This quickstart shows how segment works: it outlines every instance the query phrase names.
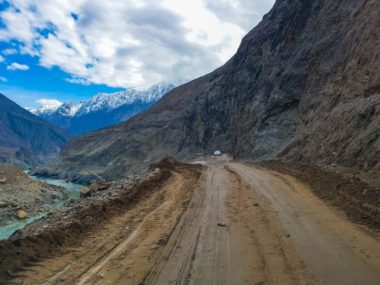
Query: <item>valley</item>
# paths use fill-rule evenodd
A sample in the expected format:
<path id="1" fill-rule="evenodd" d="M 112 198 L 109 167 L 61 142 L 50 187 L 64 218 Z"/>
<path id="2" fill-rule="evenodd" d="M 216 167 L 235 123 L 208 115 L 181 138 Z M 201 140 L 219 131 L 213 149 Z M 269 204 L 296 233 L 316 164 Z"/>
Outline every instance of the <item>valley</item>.
<path id="1" fill-rule="evenodd" d="M 0 94 L 0 247 L 0 284 L 31 284 L 226 285 L 292 285 L 296 284 L 351 285 L 379 285 L 380 278 L 380 0 L 321 0 L 193 1 L 115 1 L 36 1 L 24 0 L 0 4 L 0 43 L 12 48 L 0 50 L 0 88 L 10 97 Z M 271 2 L 274 6 L 265 16 L 255 3 Z M 186 83 L 175 78 L 194 78 Z"/>

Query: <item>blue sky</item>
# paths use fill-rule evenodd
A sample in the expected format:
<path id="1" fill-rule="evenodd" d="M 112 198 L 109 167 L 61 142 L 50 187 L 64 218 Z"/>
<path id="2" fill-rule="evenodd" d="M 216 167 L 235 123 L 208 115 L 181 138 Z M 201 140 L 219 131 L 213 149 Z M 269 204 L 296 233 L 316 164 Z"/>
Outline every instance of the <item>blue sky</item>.
<path id="1" fill-rule="evenodd" d="M 0 0 L 0 92 L 24 107 L 37 107 L 39 101 L 57 100 L 61 102 L 66 101 L 82 101 L 99 92 L 109 93 L 132 87 L 147 88 L 156 83 L 167 81 L 192 79 L 209 72 L 226 62 L 236 51 L 243 36 L 260 21 L 273 4 L 275 0 L 146 0 L 142 1 L 130 0 L 115 0 L 111 1 L 97 0 Z"/>
<path id="2" fill-rule="evenodd" d="M 101 92 L 105 92 L 109 93 L 119 91 L 125 88 L 114 88 L 106 85 L 92 84 L 88 85 L 74 84 L 66 81 L 65 79 L 70 78 L 69 74 L 63 71 L 57 66 L 49 69 L 39 66 L 37 57 L 32 57 L 28 55 L 13 54 L 8 56 L 4 61 L 0 63 L 0 76 L 6 79 L 5 82 L 0 79 L 0 92 L 10 98 L 18 104 L 24 107 L 38 107 L 37 101 L 42 98 L 46 98 L 55 99 L 61 101 L 72 101 L 77 102 L 85 100 L 97 93 Z M 7 67 L 10 62 L 17 62 L 29 66 L 29 70 L 8 70 Z M 6 43 L 0 43 L 0 50 L 6 50 L 13 47 Z"/>

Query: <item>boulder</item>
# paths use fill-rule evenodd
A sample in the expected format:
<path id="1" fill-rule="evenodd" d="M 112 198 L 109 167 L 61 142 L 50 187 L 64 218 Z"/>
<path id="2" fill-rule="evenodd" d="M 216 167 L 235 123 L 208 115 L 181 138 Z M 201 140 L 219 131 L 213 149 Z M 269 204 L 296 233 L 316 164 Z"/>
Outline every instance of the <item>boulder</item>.
<path id="1" fill-rule="evenodd" d="M 18 219 L 22 220 L 27 218 L 28 216 L 28 215 L 25 211 L 21 210 L 19 210 L 17 214 Z"/>
<path id="2" fill-rule="evenodd" d="M 7 180 L 6 178 L 0 178 L 0 184 L 5 184 Z"/>
<path id="3" fill-rule="evenodd" d="M 95 192 L 96 191 L 103 191 L 109 189 L 111 186 L 111 184 L 109 183 L 93 182 L 90 186 L 90 190 Z"/>
<path id="4" fill-rule="evenodd" d="M 0 201 L 0 208 L 4 208 L 8 207 L 8 204 L 6 202 Z"/>
<path id="5" fill-rule="evenodd" d="M 89 188 L 85 187 L 81 187 L 80 192 L 80 198 L 90 197 L 91 195 L 91 190 Z"/>

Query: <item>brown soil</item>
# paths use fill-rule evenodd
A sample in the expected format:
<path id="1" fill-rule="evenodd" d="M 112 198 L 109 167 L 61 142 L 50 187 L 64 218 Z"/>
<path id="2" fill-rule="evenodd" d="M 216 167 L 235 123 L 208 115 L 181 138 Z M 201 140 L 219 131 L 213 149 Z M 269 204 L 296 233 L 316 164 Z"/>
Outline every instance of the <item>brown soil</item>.
<path id="1" fill-rule="evenodd" d="M 96 199 L 91 201 L 85 200 L 77 201 L 66 207 L 28 226 L 22 230 L 17 232 L 7 241 L 0 241 L 0 280 L 7 280 L 13 277 L 19 268 L 23 267 L 31 262 L 35 262 L 65 252 L 66 247 L 73 246 L 81 241 L 93 233 L 100 227 L 104 226 L 112 217 L 132 208 L 139 202 L 149 198 L 157 190 L 172 176 L 171 172 L 162 164 L 162 169 L 151 176 L 136 183 L 133 187 L 120 190 L 108 198 Z M 177 168 L 181 168 L 179 163 Z"/>
<path id="2" fill-rule="evenodd" d="M 323 170 L 318 168 L 300 164 L 290 163 L 275 161 L 268 161 L 254 164 L 256 165 L 271 169 L 296 177 L 309 186 L 316 195 L 331 205 L 343 211 L 351 221 L 370 228 L 378 232 L 380 231 L 380 189 L 371 186 L 355 177 L 347 177 L 339 173 Z"/>
<path id="3" fill-rule="evenodd" d="M 222 157 L 203 160 L 203 166 L 172 164 L 169 160 L 165 162 L 170 170 L 162 170 L 149 179 L 146 187 L 136 186 L 129 193 L 136 191 L 134 200 L 127 194 L 116 203 L 106 204 L 111 214 L 106 215 L 93 205 L 87 209 L 86 217 L 76 221 L 77 231 L 68 235 L 68 228 L 60 227 L 58 231 L 62 237 L 62 246 L 58 246 L 60 236 L 38 234 L 33 244 L 27 230 L 4 245 L 1 250 L 15 255 L 1 255 L 2 265 L 17 257 L 17 243 L 21 244 L 18 253 L 25 256 L 25 250 L 36 253 L 39 241 L 46 256 L 23 267 L 22 271 L 14 272 L 10 281 L 16 284 L 224 284 L 380 284 L 380 244 L 378 240 L 347 221 L 317 198 L 306 185 L 291 176 L 259 167 L 231 162 Z M 95 224 L 85 227 L 88 216 L 97 218 Z M 48 246 L 55 248 L 47 258 Z"/>

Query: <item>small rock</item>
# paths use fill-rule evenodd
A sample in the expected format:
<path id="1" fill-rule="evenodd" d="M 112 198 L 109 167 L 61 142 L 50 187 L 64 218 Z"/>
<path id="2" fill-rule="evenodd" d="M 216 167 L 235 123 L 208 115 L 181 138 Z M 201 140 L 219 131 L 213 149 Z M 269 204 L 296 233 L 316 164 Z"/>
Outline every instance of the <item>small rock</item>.
<path id="1" fill-rule="evenodd" d="M 111 184 L 109 183 L 103 183 L 97 182 L 93 182 L 90 186 L 90 190 L 93 191 L 101 191 L 109 189 L 111 186 Z"/>
<path id="2" fill-rule="evenodd" d="M 81 187 L 80 190 L 80 198 L 90 197 L 91 195 L 91 190 L 89 188 L 85 187 Z"/>
<path id="3" fill-rule="evenodd" d="M 222 227 L 226 227 L 227 225 L 222 223 L 218 223 L 217 226 Z"/>
<path id="4" fill-rule="evenodd" d="M 60 195 L 59 195 L 55 193 L 54 192 L 51 196 L 52 199 L 56 200 L 61 198 Z"/>
<path id="5" fill-rule="evenodd" d="M 259 204 L 258 203 L 254 203 L 255 208 L 256 207 L 259 207 Z"/>
<path id="6" fill-rule="evenodd" d="M 165 245 L 167 242 L 167 238 L 160 238 L 157 243 L 159 245 Z"/>
<path id="7" fill-rule="evenodd" d="M 21 210 L 19 210 L 17 214 L 17 216 L 20 220 L 25 219 L 29 216 L 28 215 L 25 211 Z"/>
<path id="8" fill-rule="evenodd" d="M 0 182 L 1 184 L 5 184 L 7 180 L 6 178 L 0 178 Z"/>

